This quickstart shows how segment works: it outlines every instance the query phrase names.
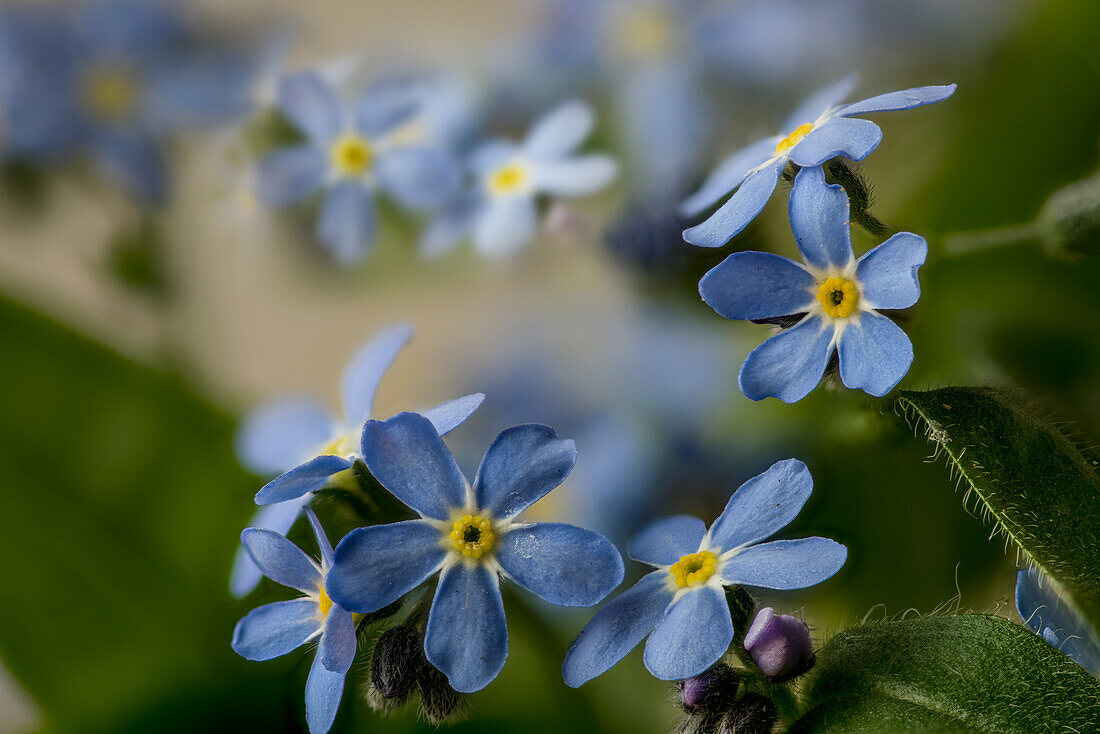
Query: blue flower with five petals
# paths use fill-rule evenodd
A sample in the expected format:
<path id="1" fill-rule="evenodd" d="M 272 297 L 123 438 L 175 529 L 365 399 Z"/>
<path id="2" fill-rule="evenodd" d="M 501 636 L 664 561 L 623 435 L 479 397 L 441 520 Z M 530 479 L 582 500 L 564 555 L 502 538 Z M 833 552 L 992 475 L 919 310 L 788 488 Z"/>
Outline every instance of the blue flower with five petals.
<path id="1" fill-rule="evenodd" d="M 1031 630 L 1094 675 L 1100 678 L 1100 639 L 1097 634 L 1072 606 L 1059 595 L 1052 581 L 1035 567 L 1025 571 L 1019 571 L 1015 591 L 1015 604 L 1020 617 Z"/>
<path id="2" fill-rule="evenodd" d="M 471 487 L 430 421 L 415 413 L 403 413 L 383 422 L 369 421 L 364 429 L 362 452 L 367 467 L 388 491 L 418 513 L 421 519 L 356 529 L 337 545 L 335 563 L 325 582 L 329 595 L 343 607 L 359 612 L 372 612 L 393 603 L 438 572 L 439 578 L 426 627 L 425 650 L 428 661 L 445 674 L 455 691 L 472 692 L 484 688 L 500 673 L 508 653 L 508 634 L 500 587 L 501 576 L 551 603 L 564 606 L 590 606 L 599 602 L 623 580 L 623 559 L 610 541 L 593 531 L 562 523 L 524 523 L 517 516 L 560 484 L 570 472 L 577 458 L 573 441 L 560 439 L 550 427 L 532 424 L 516 426 L 501 433 L 486 452 Z"/>
<path id="3" fill-rule="evenodd" d="M 309 642 L 317 641 L 318 648 L 307 679 L 305 695 L 306 717 L 311 734 L 325 734 L 332 725 L 342 697 L 346 673 L 350 668 L 357 650 L 357 640 L 353 615 L 330 599 L 324 588 L 324 580 L 333 564 L 333 550 L 318 520 L 311 510 L 306 509 L 322 556 L 319 565 L 285 537 L 266 529 L 248 528 L 241 533 L 244 547 L 264 574 L 279 583 L 302 592 L 306 595 L 297 599 L 272 603 L 253 610 L 236 625 L 232 642 L 233 649 L 244 658 L 255 661 L 265 661 L 284 655 Z"/>
<path id="4" fill-rule="evenodd" d="M 684 515 L 658 520 L 638 534 L 630 545 L 629 556 L 657 568 L 603 607 L 588 624 L 568 652 L 562 669 L 566 684 L 574 688 L 606 672 L 648 636 L 643 660 L 648 670 L 660 680 L 679 680 L 702 673 L 725 656 L 735 632 L 723 588 L 732 584 L 789 591 L 812 586 L 830 578 L 845 564 L 847 548 L 832 540 L 820 537 L 762 542 L 793 520 L 812 493 L 812 480 L 804 463 L 789 458 L 743 484 L 732 496 L 723 512 L 708 529 L 700 519 Z"/>
<path id="5" fill-rule="evenodd" d="M 764 139 L 729 156 L 680 207 L 681 216 L 693 217 L 708 209 L 732 191 L 733 195 L 705 221 L 684 231 L 684 239 L 695 246 L 718 247 L 725 244 L 743 229 L 761 212 L 776 186 L 780 175 L 789 161 L 803 168 L 819 166 L 831 158 L 842 156 L 854 161 L 862 160 L 876 148 L 882 137 L 881 129 L 872 122 L 855 116 L 878 112 L 911 109 L 944 100 L 956 90 L 956 84 L 923 87 L 888 93 L 847 105 L 840 104 L 854 86 L 855 78 L 849 77 L 812 95 L 801 104 L 785 123 L 787 133 Z"/>
<path id="6" fill-rule="evenodd" d="M 252 519 L 250 526 L 269 529 L 283 535 L 288 532 L 315 491 L 322 488 L 334 475 L 351 467 L 358 455 L 359 437 L 363 424 L 370 418 L 375 392 L 384 374 L 412 335 L 411 327 L 400 324 L 383 329 L 362 346 L 347 366 L 342 379 L 343 417 L 333 416 L 325 406 L 312 399 L 299 397 L 275 401 L 255 410 L 243 421 L 236 438 L 238 456 L 245 467 L 261 475 L 280 474 L 261 490 L 255 500 L 263 506 Z M 421 412 L 444 435 L 465 421 L 485 398 L 477 392 Z M 231 593 L 240 597 L 251 591 L 259 581 L 260 571 L 242 549 L 235 559 L 230 583 Z"/>
<path id="7" fill-rule="evenodd" d="M 898 233 L 856 260 L 851 246 L 848 198 L 842 186 L 826 184 L 822 167 L 803 168 L 796 177 L 789 203 L 791 226 L 805 265 L 770 253 L 748 251 L 732 254 L 702 278 L 698 287 L 703 300 L 722 316 L 731 319 L 762 320 L 799 315 L 797 322 L 751 351 L 740 369 L 739 382 L 744 395 L 756 401 L 771 396 L 789 403 L 803 399 L 819 382 L 835 351 L 838 356 L 840 377 L 845 385 L 880 397 L 890 392 L 907 372 L 913 358 L 912 344 L 904 332 L 878 309 L 905 309 L 916 303 L 920 294 L 917 271 L 927 256 L 926 240 L 908 232 Z"/>
<path id="8" fill-rule="evenodd" d="M 375 239 L 377 224 L 375 190 L 382 189 L 402 207 L 419 211 L 439 206 L 449 199 L 459 183 L 459 171 L 451 155 L 441 148 L 407 139 L 405 124 L 418 113 L 415 101 L 403 91 L 386 86 L 366 92 L 353 108 L 343 104 L 333 87 L 316 72 L 298 72 L 280 80 L 276 102 L 281 113 L 307 138 L 302 144 L 273 151 L 260 162 L 257 174 L 258 197 L 267 205 L 278 208 L 296 204 L 324 190 L 315 234 L 337 262 L 348 265 L 362 259 Z"/>

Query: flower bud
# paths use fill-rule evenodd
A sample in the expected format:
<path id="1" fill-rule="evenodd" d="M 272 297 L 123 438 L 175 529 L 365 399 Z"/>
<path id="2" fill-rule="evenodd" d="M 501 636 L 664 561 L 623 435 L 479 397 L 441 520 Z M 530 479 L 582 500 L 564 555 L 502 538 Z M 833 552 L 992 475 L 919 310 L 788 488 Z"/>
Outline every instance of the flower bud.
<path id="1" fill-rule="evenodd" d="M 371 660 L 370 683 L 371 687 L 368 693 L 368 700 L 373 707 L 383 709 L 397 705 L 407 697 L 417 679 L 417 672 L 423 664 L 422 638 L 416 626 L 401 623 L 383 632 L 376 642 Z"/>
<path id="2" fill-rule="evenodd" d="M 418 672 L 417 681 L 421 702 L 421 712 L 430 724 L 438 726 L 451 722 L 461 715 L 461 707 L 464 700 L 463 696 L 451 687 L 445 675 L 429 663 L 425 662 Z"/>
<path id="3" fill-rule="evenodd" d="M 760 610 L 744 638 L 744 647 L 761 671 L 773 681 L 779 682 L 791 679 L 808 671 L 814 663 L 814 652 L 808 628 L 800 619 L 789 615 L 777 615 L 772 607 L 766 607 Z"/>
<path id="4" fill-rule="evenodd" d="M 772 730 L 777 717 L 777 707 L 771 700 L 757 693 L 749 692 L 742 696 L 728 714 L 722 718 L 716 729 L 716 734 L 769 734 Z"/>
<path id="5" fill-rule="evenodd" d="M 687 712 L 716 711 L 723 709 L 735 698 L 740 681 L 737 673 L 727 665 L 719 664 L 696 676 L 677 682 L 677 690 L 682 706 Z"/>
<path id="6" fill-rule="evenodd" d="M 1048 251 L 1090 256 L 1100 254 L 1100 174 L 1096 174 L 1066 186 L 1054 192 L 1044 204 L 1036 221 L 1038 231 Z"/>

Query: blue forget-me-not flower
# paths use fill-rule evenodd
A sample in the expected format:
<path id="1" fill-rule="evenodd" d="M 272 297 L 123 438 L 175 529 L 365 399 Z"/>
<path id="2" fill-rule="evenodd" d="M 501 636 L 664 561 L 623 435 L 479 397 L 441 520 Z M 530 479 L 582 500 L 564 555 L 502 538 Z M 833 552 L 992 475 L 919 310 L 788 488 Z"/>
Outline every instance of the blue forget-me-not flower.
<path id="1" fill-rule="evenodd" d="M 574 688 L 606 672 L 648 636 L 644 654 L 644 664 L 655 677 L 664 680 L 680 680 L 703 672 L 724 657 L 736 633 L 723 587 L 737 585 L 783 590 L 800 589 L 818 584 L 835 574 L 846 562 L 847 548 L 832 540 L 819 537 L 762 542 L 792 521 L 810 496 L 813 482 L 805 464 L 789 458 L 743 484 L 732 496 L 723 512 L 708 529 L 702 520 L 685 514 L 659 520 L 642 530 L 630 544 L 629 556 L 657 568 L 603 607 L 589 623 L 568 652 L 563 667 L 564 681 Z"/>
<path id="2" fill-rule="evenodd" d="M 274 401 L 254 411 L 243 421 L 236 438 L 238 456 L 245 467 L 261 475 L 280 475 L 258 492 L 256 501 L 263 506 L 252 519 L 251 525 L 286 534 L 316 490 L 321 489 L 336 474 L 352 467 L 358 452 L 362 425 L 370 418 L 374 396 L 382 377 L 412 335 L 411 327 L 400 324 L 381 330 L 362 346 L 345 369 L 341 383 L 343 417 L 335 416 L 315 399 L 298 397 Z M 484 395 L 471 394 L 421 412 L 442 433 L 446 433 L 462 423 L 482 402 Z M 246 553 L 239 552 L 234 563 L 230 586 L 235 595 L 242 596 L 252 590 L 259 581 L 260 573 Z"/>
<path id="3" fill-rule="evenodd" d="M 459 170 L 452 156 L 443 149 L 405 137 L 405 124 L 417 114 L 415 99 L 385 87 L 366 91 L 353 106 L 345 104 L 331 85 L 318 73 L 306 71 L 290 75 L 280 81 L 277 97 L 278 110 L 306 137 L 303 143 L 271 152 L 260 162 L 257 179 L 259 197 L 267 205 L 278 208 L 301 202 L 324 190 L 315 234 L 337 262 L 348 265 L 362 259 L 375 239 L 377 227 L 376 191 L 382 189 L 403 208 L 422 211 L 441 205 L 451 197 L 459 182 Z"/>
<path id="4" fill-rule="evenodd" d="M 471 486 L 432 424 L 419 414 L 403 413 L 383 422 L 368 421 L 363 433 L 362 457 L 373 475 L 396 497 L 420 514 L 420 519 L 353 530 L 337 545 L 335 565 L 326 580 L 327 593 L 340 605 L 357 612 L 372 612 L 392 603 L 437 573 L 439 577 L 426 628 L 425 651 L 428 661 L 447 676 L 451 686 L 460 693 L 481 690 L 502 670 L 508 653 L 508 634 L 500 587 L 501 575 L 551 603 L 564 606 L 594 606 L 619 584 L 624 576 L 621 556 L 608 540 L 593 531 L 562 523 L 524 523 L 517 516 L 560 484 L 570 472 L 577 458 L 573 441 L 560 439 L 550 427 L 533 424 L 516 426 L 501 433 L 487 451 Z"/>
<path id="5" fill-rule="evenodd" d="M 891 110 L 906 110 L 947 99 L 954 91 L 957 85 L 929 86 L 888 93 L 847 105 L 840 104 L 854 86 L 854 77 L 849 77 L 812 95 L 804 101 L 786 121 L 783 134 L 764 139 L 729 156 L 681 206 L 680 213 L 686 217 L 693 217 L 708 209 L 732 191 L 733 195 L 705 221 L 684 231 L 684 239 L 695 246 L 721 247 L 749 224 L 765 207 L 788 161 L 804 168 L 819 166 L 828 160 L 840 156 L 856 161 L 862 160 L 876 148 L 882 137 L 881 129 L 872 122 L 855 116 Z"/>
<path id="6" fill-rule="evenodd" d="M 913 359 L 912 344 L 904 332 L 878 309 L 905 309 L 916 303 L 920 294 L 916 271 L 925 260 L 928 246 L 922 237 L 902 231 L 856 260 L 851 246 L 848 198 L 842 186 L 826 184 L 822 167 L 804 168 L 796 176 L 789 203 L 791 226 L 805 264 L 762 251 L 733 253 L 701 279 L 698 287 L 703 300 L 722 316 L 731 319 L 761 320 L 801 315 L 797 323 L 775 335 L 753 350 L 740 368 L 739 381 L 743 393 L 753 401 L 772 396 L 789 403 L 802 399 L 818 384 L 835 351 L 838 356 L 841 381 L 849 388 L 859 388 L 874 396 L 885 396 L 905 375 Z"/>
<path id="7" fill-rule="evenodd" d="M 266 529 L 248 528 L 242 532 L 242 544 L 264 575 L 281 584 L 302 592 L 306 596 L 296 599 L 277 602 L 254 609 L 238 623 L 234 631 L 232 647 L 241 656 L 254 661 L 269 660 L 286 654 L 309 642 L 317 641 L 317 651 L 307 679 L 305 695 L 306 717 L 311 734 L 325 734 L 332 725 L 342 697 L 345 677 L 352 664 L 357 648 L 357 639 L 353 615 L 330 599 L 324 588 L 324 579 L 332 567 L 333 550 L 316 516 L 307 508 L 307 514 L 316 536 L 321 555 L 321 564 L 317 563 L 282 535 Z"/>
<path id="8" fill-rule="evenodd" d="M 1094 675 L 1100 677 L 1100 638 L 1084 619 L 1058 594 L 1051 579 L 1035 568 L 1018 572 L 1015 593 L 1015 604 L 1020 617 L 1031 630 Z"/>

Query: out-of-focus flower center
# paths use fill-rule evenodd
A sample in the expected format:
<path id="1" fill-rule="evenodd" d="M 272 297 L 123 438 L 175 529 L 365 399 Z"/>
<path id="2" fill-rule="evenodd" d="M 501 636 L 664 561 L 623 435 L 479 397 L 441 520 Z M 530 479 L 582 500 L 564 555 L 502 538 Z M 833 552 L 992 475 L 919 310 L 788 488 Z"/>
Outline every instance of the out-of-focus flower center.
<path id="1" fill-rule="evenodd" d="M 488 186 L 490 193 L 497 195 L 510 194 L 525 188 L 529 180 L 529 172 L 526 166 L 518 162 L 511 162 L 496 169 L 489 177 Z"/>
<path id="2" fill-rule="evenodd" d="M 478 516 L 467 514 L 455 521 L 449 536 L 453 547 L 462 555 L 476 560 L 491 551 L 495 541 L 495 536 L 491 529 L 491 525 L 488 520 Z"/>
<path id="3" fill-rule="evenodd" d="M 777 144 L 776 149 L 776 154 L 783 154 L 798 144 L 813 130 L 814 126 L 812 123 L 806 123 L 797 127 Z"/>
<path id="4" fill-rule="evenodd" d="M 856 285 L 850 280 L 840 277 L 828 277 L 818 288 L 817 298 L 826 314 L 833 318 L 843 318 L 853 314 L 859 302 L 859 295 Z"/>
<path id="5" fill-rule="evenodd" d="M 670 573 L 679 588 L 688 588 L 704 584 L 714 573 L 717 567 L 717 557 L 711 551 L 701 551 L 684 555 L 670 567 Z"/>
<path id="6" fill-rule="evenodd" d="M 327 617 L 333 605 L 333 603 L 322 584 L 319 588 L 318 605 L 320 614 L 323 619 Z"/>
<path id="7" fill-rule="evenodd" d="M 319 453 L 321 455 L 332 455 L 345 457 L 357 452 L 356 442 L 356 436 L 351 432 L 347 432 L 336 436 L 323 446 Z"/>
<path id="8" fill-rule="evenodd" d="M 90 116 L 102 122 L 118 122 L 133 113 L 137 105 L 139 94 L 139 85 L 134 73 L 125 67 L 117 65 L 103 65 L 91 69 L 84 77 L 81 89 L 81 99 L 84 107 Z"/>
<path id="9" fill-rule="evenodd" d="M 675 20 L 668 12 L 656 7 L 635 6 L 622 9 L 617 21 L 615 33 L 618 48 L 623 55 L 630 58 L 641 59 L 658 57 L 671 50 L 675 37 Z"/>
<path id="10" fill-rule="evenodd" d="M 374 152 L 369 142 L 361 136 L 350 132 L 338 138 L 332 145 L 330 152 L 332 167 L 339 175 L 347 177 L 359 176 L 367 172 L 373 163 Z"/>

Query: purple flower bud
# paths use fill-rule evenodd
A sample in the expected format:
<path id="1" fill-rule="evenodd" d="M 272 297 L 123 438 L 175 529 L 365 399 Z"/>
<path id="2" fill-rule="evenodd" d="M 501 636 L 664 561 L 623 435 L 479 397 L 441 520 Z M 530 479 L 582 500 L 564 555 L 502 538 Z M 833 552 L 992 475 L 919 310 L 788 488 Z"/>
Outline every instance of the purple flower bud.
<path id="1" fill-rule="evenodd" d="M 689 712 L 705 710 L 715 710 L 723 707 L 735 697 L 739 684 L 739 675 L 726 665 L 720 664 L 696 676 L 678 682 L 678 693 L 684 709 Z"/>
<path id="2" fill-rule="evenodd" d="M 813 647 L 808 628 L 802 621 L 793 616 L 776 614 L 774 608 L 766 607 L 760 610 L 744 638 L 744 646 L 760 670 L 771 679 L 779 681 L 788 680 L 808 671 L 814 662 Z"/>

